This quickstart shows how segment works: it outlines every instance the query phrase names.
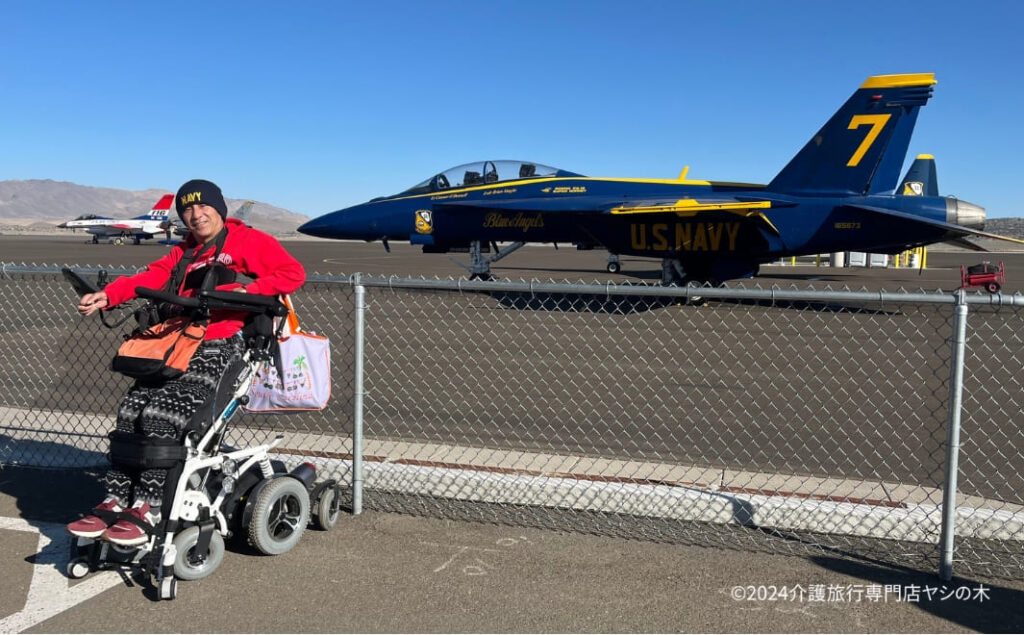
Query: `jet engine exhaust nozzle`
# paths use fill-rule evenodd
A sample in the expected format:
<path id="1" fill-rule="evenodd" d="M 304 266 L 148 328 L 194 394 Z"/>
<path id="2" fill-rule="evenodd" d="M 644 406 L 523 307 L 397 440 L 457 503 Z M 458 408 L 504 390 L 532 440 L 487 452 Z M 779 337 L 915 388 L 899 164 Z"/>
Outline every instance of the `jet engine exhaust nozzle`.
<path id="1" fill-rule="evenodd" d="M 983 230 L 985 225 L 986 215 L 985 208 L 973 204 L 965 201 L 952 198 L 947 198 L 946 202 L 947 218 L 947 222 L 972 229 Z"/>

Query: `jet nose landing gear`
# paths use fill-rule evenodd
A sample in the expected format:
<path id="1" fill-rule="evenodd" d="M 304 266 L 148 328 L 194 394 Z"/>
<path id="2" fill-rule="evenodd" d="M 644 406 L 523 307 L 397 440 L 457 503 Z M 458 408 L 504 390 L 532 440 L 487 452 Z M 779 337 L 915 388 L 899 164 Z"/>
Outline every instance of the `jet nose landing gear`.
<path id="1" fill-rule="evenodd" d="M 490 270 L 490 265 L 500 260 L 522 247 L 526 242 L 516 242 L 512 243 L 508 246 L 498 251 L 496 242 L 493 246 L 495 254 L 488 258 L 484 258 L 482 243 L 479 239 L 470 242 L 470 250 L 471 262 L 468 266 L 462 263 L 456 262 L 470 273 L 470 280 L 479 279 L 479 280 L 490 281 L 495 279 Z"/>

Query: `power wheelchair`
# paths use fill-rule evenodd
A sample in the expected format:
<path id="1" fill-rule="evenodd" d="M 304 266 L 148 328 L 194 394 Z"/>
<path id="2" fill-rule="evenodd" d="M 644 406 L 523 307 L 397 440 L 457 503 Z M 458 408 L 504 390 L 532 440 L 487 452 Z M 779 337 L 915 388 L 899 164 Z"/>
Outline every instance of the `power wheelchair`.
<path id="1" fill-rule="evenodd" d="M 160 599 L 175 599 L 178 580 L 197 580 L 212 574 L 222 562 L 225 551 L 225 539 L 245 537 L 257 551 L 269 555 L 283 554 L 296 546 L 308 523 L 324 531 L 333 528 L 340 514 L 341 490 L 334 478 L 317 482 L 315 466 L 305 462 L 289 472 L 283 462 L 271 458 L 271 451 L 284 440 L 280 434 L 270 443 L 238 450 L 224 445 L 229 421 L 248 400 L 247 393 L 260 363 L 273 359 L 278 333 L 273 329 L 274 318 L 283 318 L 289 309 L 275 297 L 201 290 L 194 299 L 139 287 L 136 294 L 152 301 L 175 305 L 202 317 L 214 309 L 244 310 L 251 316 L 242 332 L 246 344 L 241 360 L 225 372 L 212 398 L 202 406 L 177 440 L 148 439 L 138 434 L 111 432 L 110 462 L 131 474 L 147 468 L 169 469 L 160 520 L 154 528 L 143 527 L 149 540 L 141 546 L 124 547 L 98 539 L 74 537 L 66 572 L 70 578 L 82 578 L 97 570 L 135 568 L 151 576 Z M 98 289 L 92 283 L 66 268 L 63 273 L 81 295 Z M 126 518 L 125 513 L 93 512 L 109 523 Z"/>

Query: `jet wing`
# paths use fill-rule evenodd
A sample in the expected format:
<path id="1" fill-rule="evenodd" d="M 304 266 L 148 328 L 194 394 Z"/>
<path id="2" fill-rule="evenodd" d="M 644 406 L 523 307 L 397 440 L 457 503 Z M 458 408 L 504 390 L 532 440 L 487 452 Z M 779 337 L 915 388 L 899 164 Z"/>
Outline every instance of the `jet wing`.
<path id="1" fill-rule="evenodd" d="M 652 204 L 643 203 L 617 206 L 608 211 L 612 214 L 639 214 L 662 213 L 674 213 L 680 216 L 693 216 L 700 212 L 715 211 L 723 211 L 745 215 L 751 215 L 752 210 L 770 208 L 773 204 L 769 201 L 738 201 L 734 199 L 719 201 L 699 201 L 695 199 L 681 199 L 673 203 L 664 204 L 660 203 Z"/>
<path id="2" fill-rule="evenodd" d="M 944 241 L 976 251 L 988 251 L 982 247 L 969 242 L 963 239 L 967 236 L 976 236 L 1024 245 L 1024 240 L 1009 237 L 973 229 L 959 225 L 925 218 L 914 214 L 910 214 L 893 210 L 862 205 L 848 205 L 847 207 L 886 216 L 915 222 L 944 230 L 957 236 Z"/>
<path id="3" fill-rule="evenodd" d="M 943 242 L 972 251 L 988 252 L 988 250 L 963 238 L 957 238 L 949 240 Z"/>
<path id="4" fill-rule="evenodd" d="M 701 214 L 714 213 L 722 213 L 733 214 L 745 218 L 760 220 L 778 236 L 779 231 L 761 210 L 770 209 L 773 205 L 773 201 L 761 200 L 739 201 L 735 199 L 718 200 L 714 199 L 697 199 L 687 198 L 668 203 L 662 202 L 633 202 L 627 205 L 621 205 L 611 208 L 608 212 L 613 215 L 642 215 L 671 213 L 681 217 L 694 217 Z"/>
<path id="5" fill-rule="evenodd" d="M 136 225 L 125 223 L 108 225 L 108 227 L 118 230 L 121 233 L 127 232 L 133 235 L 145 237 L 151 237 L 157 233 L 163 233 L 158 227 L 155 232 L 144 226 L 142 227 Z"/>
<path id="6" fill-rule="evenodd" d="M 94 226 L 90 226 L 85 228 L 87 232 L 100 236 L 107 236 L 121 233 L 121 230 L 113 229 L 111 225 L 98 225 Z"/>

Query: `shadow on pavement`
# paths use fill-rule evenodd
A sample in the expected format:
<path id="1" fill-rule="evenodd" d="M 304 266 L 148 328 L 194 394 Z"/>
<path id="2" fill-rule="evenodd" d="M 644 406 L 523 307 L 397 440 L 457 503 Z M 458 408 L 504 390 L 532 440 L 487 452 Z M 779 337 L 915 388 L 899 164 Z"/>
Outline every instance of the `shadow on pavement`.
<path id="1" fill-rule="evenodd" d="M 893 568 L 828 556 L 811 557 L 813 562 L 825 569 L 865 580 L 882 587 L 882 593 L 889 587 L 907 603 L 908 592 L 915 598 L 911 603 L 921 610 L 974 631 L 992 633 L 1015 633 L 1024 632 L 1024 591 L 955 576 L 948 582 L 943 581 L 937 576 L 906 569 Z"/>

